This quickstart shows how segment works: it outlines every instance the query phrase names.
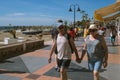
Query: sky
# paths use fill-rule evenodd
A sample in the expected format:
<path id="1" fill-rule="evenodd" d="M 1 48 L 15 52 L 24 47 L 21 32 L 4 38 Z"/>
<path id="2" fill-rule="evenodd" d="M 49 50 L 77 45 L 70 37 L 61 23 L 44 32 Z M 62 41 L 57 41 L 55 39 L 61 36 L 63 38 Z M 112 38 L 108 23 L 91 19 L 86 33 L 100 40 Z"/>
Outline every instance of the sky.
<path id="1" fill-rule="evenodd" d="M 76 17 L 76 21 L 81 20 L 82 14 L 79 12 L 77 12 L 77 7 L 79 6 L 81 10 L 83 10 L 88 14 L 90 18 L 92 18 L 95 10 L 99 9 L 104 7 L 115 3 L 117 1 L 115 0 L 0 0 L 0 26 L 6 26 L 10 24 L 14 26 L 18 25 L 22 26 L 23 25 L 28 25 L 26 26 L 33 25 L 54 25 L 58 19 L 62 19 L 63 21 L 67 21 L 69 23 L 73 22 L 74 18 L 74 13 L 69 11 L 70 5 L 72 9 L 74 8 L 73 5 L 75 5 Z"/>

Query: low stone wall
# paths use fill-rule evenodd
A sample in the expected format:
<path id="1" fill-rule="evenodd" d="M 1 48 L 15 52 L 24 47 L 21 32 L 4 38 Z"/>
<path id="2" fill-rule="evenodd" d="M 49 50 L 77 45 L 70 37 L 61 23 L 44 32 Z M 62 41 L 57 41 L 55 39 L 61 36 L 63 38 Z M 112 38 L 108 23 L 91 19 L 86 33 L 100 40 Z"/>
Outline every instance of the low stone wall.
<path id="1" fill-rule="evenodd" d="M 27 52 L 33 51 L 37 49 L 39 49 L 44 46 L 44 40 L 37 40 L 33 41 L 28 41 L 21 43 L 13 44 L 0 47 L 0 61 L 13 57 L 23 54 Z"/>
<path id="2" fill-rule="evenodd" d="M 35 50 L 40 48 L 44 46 L 44 42 L 42 41 L 30 41 L 25 43 L 24 44 L 24 51 L 27 52 Z"/>

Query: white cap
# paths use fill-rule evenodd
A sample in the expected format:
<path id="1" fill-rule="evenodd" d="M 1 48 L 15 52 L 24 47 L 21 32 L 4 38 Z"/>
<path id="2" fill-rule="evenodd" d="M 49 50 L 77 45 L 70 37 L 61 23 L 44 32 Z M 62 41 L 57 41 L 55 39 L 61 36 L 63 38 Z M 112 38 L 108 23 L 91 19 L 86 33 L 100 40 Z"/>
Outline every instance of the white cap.
<path id="1" fill-rule="evenodd" d="M 95 24 L 91 24 L 89 28 L 90 29 L 97 29 L 97 26 Z"/>
<path id="2" fill-rule="evenodd" d="M 57 28 L 61 27 L 59 26 L 62 25 L 62 23 L 57 23 L 56 26 Z"/>

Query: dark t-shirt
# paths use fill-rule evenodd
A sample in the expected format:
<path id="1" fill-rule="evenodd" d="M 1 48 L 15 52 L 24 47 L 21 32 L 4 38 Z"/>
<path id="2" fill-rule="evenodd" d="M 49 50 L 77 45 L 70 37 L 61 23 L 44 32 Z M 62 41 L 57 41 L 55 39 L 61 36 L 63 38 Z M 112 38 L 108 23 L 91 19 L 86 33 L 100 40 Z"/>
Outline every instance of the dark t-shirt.
<path id="1" fill-rule="evenodd" d="M 58 31 L 56 27 L 54 27 L 51 32 L 51 36 L 53 40 L 58 34 Z"/>

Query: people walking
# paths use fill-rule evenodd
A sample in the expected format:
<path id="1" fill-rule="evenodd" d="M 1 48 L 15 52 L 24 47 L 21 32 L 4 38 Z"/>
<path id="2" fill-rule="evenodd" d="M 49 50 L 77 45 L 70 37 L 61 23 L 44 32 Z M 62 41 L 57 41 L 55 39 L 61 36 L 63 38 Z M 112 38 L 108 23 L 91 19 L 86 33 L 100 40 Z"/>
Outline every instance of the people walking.
<path id="1" fill-rule="evenodd" d="M 91 24 L 89 28 L 89 33 L 90 33 L 86 38 L 86 40 L 84 44 L 82 52 L 81 59 L 82 60 L 85 54 L 86 53 L 87 53 L 88 59 L 88 67 L 93 73 L 94 80 L 99 80 L 99 72 L 103 64 L 104 69 L 106 66 L 107 68 L 108 56 L 108 49 L 106 45 L 106 43 L 103 36 L 99 35 L 97 31 L 97 28 L 95 24 Z"/>
<path id="2" fill-rule="evenodd" d="M 74 27 L 71 27 L 68 32 L 68 33 L 73 39 L 74 41 L 75 37 L 75 32 L 73 28 Z"/>
<path id="3" fill-rule="evenodd" d="M 75 27 L 74 29 L 75 35 L 75 39 L 78 40 L 78 27 Z"/>
<path id="4" fill-rule="evenodd" d="M 99 35 L 104 36 L 105 36 L 105 32 L 103 27 L 100 27 L 98 31 Z"/>
<path id="5" fill-rule="evenodd" d="M 64 25 L 60 25 L 58 28 L 59 34 L 58 32 L 57 38 L 58 39 L 54 40 L 50 53 L 48 60 L 49 64 L 51 62 L 52 56 L 53 53 L 56 47 L 57 47 L 57 53 L 58 51 L 57 55 L 57 59 L 58 63 L 57 61 L 59 68 L 60 66 L 60 72 L 61 80 L 68 80 L 67 73 L 66 69 L 69 67 L 71 60 L 72 53 L 69 43 L 70 40 L 70 43 L 72 47 L 74 50 L 76 57 L 76 61 L 79 62 L 80 61 L 77 50 L 75 46 L 73 38 L 69 38 L 71 39 L 68 41 L 67 37 L 66 39 L 67 34 L 65 30 L 65 26 Z"/>
<path id="6" fill-rule="evenodd" d="M 89 34 L 89 29 L 88 31 L 89 26 L 87 25 L 84 29 L 84 35 L 83 36 L 85 41 L 86 36 Z"/>
<path id="7" fill-rule="evenodd" d="M 51 31 L 51 38 L 54 40 L 55 37 L 57 36 L 58 32 L 57 28 L 55 27 L 53 27 Z"/>
<path id="8" fill-rule="evenodd" d="M 110 36 L 112 45 L 114 46 L 115 44 L 117 33 L 117 29 L 116 31 L 115 26 L 112 26 L 110 30 Z"/>
<path id="9" fill-rule="evenodd" d="M 51 37 L 53 41 L 54 43 L 54 41 L 57 36 L 59 32 L 58 33 L 57 27 L 54 27 L 51 31 Z M 56 61 L 55 70 L 58 71 L 59 71 L 59 68 L 57 64 L 57 53 L 56 49 L 54 50 L 55 56 L 55 63 Z"/>

